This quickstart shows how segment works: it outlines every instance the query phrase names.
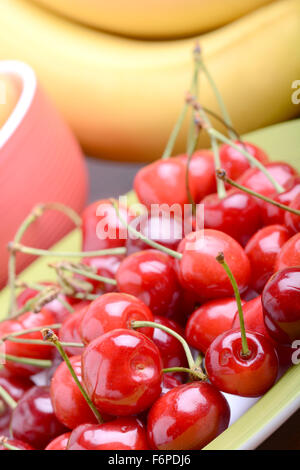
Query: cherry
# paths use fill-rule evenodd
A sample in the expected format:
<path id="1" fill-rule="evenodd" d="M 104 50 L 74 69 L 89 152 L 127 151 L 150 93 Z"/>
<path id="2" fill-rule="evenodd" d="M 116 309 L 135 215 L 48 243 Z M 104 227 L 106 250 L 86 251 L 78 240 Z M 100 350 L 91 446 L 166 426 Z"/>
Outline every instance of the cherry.
<path id="1" fill-rule="evenodd" d="M 228 176 L 229 177 L 234 180 L 238 179 L 244 172 L 250 168 L 250 164 L 246 157 L 236 149 L 231 146 L 227 144 L 220 145 L 219 151 L 221 163 L 221 167 L 225 170 Z M 263 164 L 267 164 L 269 160 L 268 156 L 263 150 L 251 143 L 247 142 L 240 143 L 239 141 L 234 141 L 234 143 L 244 149 Z"/>
<path id="2" fill-rule="evenodd" d="M 0 323 L 0 338 L 8 335 L 12 333 L 33 328 L 46 326 L 56 323 L 52 313 L 44 308 L 38 313 L 28 312 L 22 315 L 16 320 L 6 320 Z M 52 357 L 53 353 L 53 349 L 52 346 L 21 343 L 17 343 L 7 340 L 5 343 L 5 353 L 8 355 L 38 359 L 48 359 Z M 22 364 L 7 360 L 4 367 L 17 376 L 30 376 L 40 371 L 40 368 L 32 365 Z M 19 338 L 36 339 L 42 340 L 41 332 L 37 331 L 19 336 Z"/>
<path id="3" fill-rule="evenodd" d="M 103 277 L 108 278 L 114 279 L 117 271 L 121 262 L 125 257 L 122 255 L 105 255 L 107 256 L 94 257 L 82 258 L 82 263 L 96 270 L 96 274 Z M 116 287 L 114 285 L 102 282 L 89 278 L 82 276 L 76 275 L 85 280 L 94 286 L 93 292 L 95 293 L 112 292 L 116 290 Z"/>
<path id="4" fill-rule="evenodd" d="M 25 441 L 37 449 L 44 449 L 51 440 L 66 431 L 64 426 L 59 422 L 54 413 L 51 401 L 49 389 L 48 387 L 43 387 L 35 386 L 25 393 L 18 403 L 12 414 L 11 425 L 12 434 L 16 439 Z"/>
<path id="5" fill-rule="evenodd" d="M 237 280 L 240 292 L 246 291 L 250 278 L 250 263 L 242 247 L 230 236 L 222 232 L 210 229 L 204 229 L 204 230 L 193 232 L 186 236 L 180 244 L 178 249 L 182 254 L 181 260 L 176 260 L 178 274 L 180 282 L 183 288 L 195 293 L 201 301 L 232 296 L 233 290 L 230 282 L 226 274 L 222 268 L 216 261 L 216 256 L 221 252 L 223 252 Z"/>
<path id="6" fill-rule="evenodd" d="M 255 168 L 250 168 L 238 179 L 238 183 L 252 190 L 271 198 L 277 194 L 275 189 L 271 182 L 267 178 L 259 169 Z M 281 162 L 273 162 L 265 165 L 266 168 L 273 177 L 281 186 L 285 187 L 289 185 L 289 181 L 291 177 L 296 175 L 296 170 L 292 166 L 287 163 Z M 260 200 L 258 200 L 258 204 L 261 206 L 262 204 Z"/>
<path id="7" fill-rule="evenodd" d="M 80 425 L 80 424 L 89 423 L 93 424 L 97 422 L 96 418 L 88 405 L 81 392 L 74 380 L 65 362 L 62 362 L 56 370 L 52 379 L 50 389 L 51 399 L 55 414 L 59 421 L 69 429 L 73 429 Z M 70 358 L 71 364 L 80 382 L 82 382 L 81 373 L 81 356 L 74 356 Z"/>
<path id="8" fill-rule="evenodd" d="M 102 199 L 91 204 L 83 211 L 82 218 L 82 236 L 83 238 L 82 247 L 84 251 L 92 251 L 124 246 L 127 238 L 127 231 L 117 216 L 115 210 L 112 205 L 111 201 L 107 199 Z M 133 218 L 133 215 L 122 206 L 119 206 L 120 212 L 123 218 L 128 222 Z"/>
<path id="9" fill-rule="evenodd" d="M 118 329 L 104 334 L 90 343 L 86 348 L 82 357 L 82 371 L 83 383 L 91 399 L 100 412 L 116 415 L 129 415 L 136 414 L 148 408 L 161 393 L 161 378 L 162 360 L 157 346 L 147 337 L 141 333 L 132 330 Z"/>
<path id="10" fill-rule="evenodd" d="M 156 214 L 155 211 L 151 211 L 155 213 L 141 215 L 134 220 L 129 224 L 144 236 L 169 248 L 175 250 L 183 237 L 184 229 L 181 217 L 176 217 L 173 212 L 171 214 L 164 212 L 160 212 Z M 149 245 L 144 242 L 129 232 L 129 235 L 126 243 L 127 255 L 129 255 L 138 251 L 149 249 Z"/>
<path id="11" fill-rule="evenodd" d="M 134 189 L 140 201 L 149 209 L 155 204 L 166 204 L 170 206 L 177 203 L 181 208 L 189 202 L 186 186 L 186 164 L 184 159 L 180 156 L 169 158 L 156 161 L 144 167 L 137 172 L 134 181 Z M 198 190 L 195 184 L 190 184 L 190 191 L 194 200 Z"/>
<path id="12" fill-rule="evenodd" d="M 251 267 L 251 287 L 257 292 L 261 292 L 268 280 L 275 271 L 275 265 L 277 257 L 286 241 L 290 238 L 290 234 L 287 228 L 282 225 L 269 225 L 256 232 L 245 247 L 245 251 L 250 261 Z"/>
<path id="13" fill-rule="evenodd" d="M 179 379 L 174 376 L 174 374 L 164 373 L 163 376 L 162 384 L 162 388 L 161 395 L 164 395 L 171 390 L 176 387 L 180 386 L 182 383 Z"/>
<path id="14" fill-rule="evenodd" d="M 6 443 L 14 447 L 18 448 L 18 450 L 36 450 L 31 446 L 27 443 L 27 442 L 15 439 L 8 439 L 7 438 Z M 0 443 L 0 450 L 11 450 L 7 448 L 4 445 Z"/>
<path id="15" fill-rule="evenodd" d="M 206 229 L 212 229 L 219 230 L 229 235 L 244 246 L 252 235 L 261 227 L 261 220 L 259 207 L 255 199 L 247 193 L 231 189 L 223 199 L 220 199 L 217 194 L 212 194 L 204 198 L 201 202 L 204 206 L 204 225 Z"/>
<path id="16" fill-rule="evenodd" d="M 296 233 L 300 232 L 300 216 L 286 211 L 285 214 L 285 223 L 288 228 L 292 233 Z M 300 211 L 300 190 L 299 188 L 299 192 L 295 197 L 290 203 L 289 206 L 294 209 Z"/>
<path id="17" fill-rule="evenodd" d="M 11 409 L 7 406 L 1 398 L 0 400 L 0 435 L 3 436 L 10 436 L 9 423 L 10 425 L 11 415 Z"/>
<path id="18" fill-rule="evenodd" d="M 140 300 L 132 295 L 121 293 L 107 293 L 92 302 L 86 311 L 82 319 L 80 327 L 80 332 L 82 340 L 86 343 L 88 343 L 107 332 L 119 328 L 130 328 L 132 320 L 142 320 L 153 321 L 153 315 L 147 306 Z M 152 333 L 152 329 L 146 329 L 141 332 L 150 336 Z"/>
<path id="19" fill-rule="evenodd" d="M 67 450 L 67 448 L 71 432 L 67 432 L 57 437 L 49 443 L 45 449 L 46 450 Z"/>
<path id="20" fill-rule="evenodd" d="M 170 256 L 162 252 L 152 249 L 138 252 L 129 256 L 122 261 L 116 275 L 117 282 L 119 291 L 133 295 L 143 301 L 150 309 L 154 315 L 168 316 L 168 313 L 172 314 L 180 299 L 180 286 L 178 282 L 173 260 Z"/>
<path id="21" fill-rule="evenodd" d="M 126 418 L 120 418 L 110 422 L 99 425 L 84 424 L 76 428 L 71 434 L 68 446 L 68 450 L 148 450 L 148 446 L 146 434 L 144 427 L 140 421 L 131 417 Z"/>
<path id="22" fill-rule="evenodd" d="M 216 386 L 221 391 L 232 394 L 249 397 L 255 397 L 263 395 L 274 383 L 276 379 L 278 371 L 278 359 L 276 351 L 270 341 L 264 336 L 255 332 L 246 331 L 246 335 L 249 351 L 249 355 L 245 356 L 242 351 L 242 336 L 239 329 L 234 329 L 223 333 L 215 339 L 208 349 L 205 358 L 205 365 L 208 376 L 212 384 Z"/>
<path id="23" fill-rule="evenodd" d="M 185 336 L 189 344 L 196 349 L 204 353 L 205 353 L 214 339 L 222 333 L 230 329 L 236 312 L 237 306 L 235 298 L 225 298 L 207 302 L 194 311 L 194 312 L 190 317 L 187 323 L 185 331 Z M 246 304 L 242 301 L 242 305 Z"/>
<path id="24" fill-rule="evenodd" d="M 230 411 L 229 406 L 225 398 L 215 387 L 208 383 L 202 382 L 194 382 L 174 388 L 157 400 L 151 409 L 148 416 L 148 439 L 152 449 L 167 450 L 196 450 L 201 449 L 220 434 L 228 427 L 230 416 Z"/>
<path id="25" fill-rule="evenodd" d="M 59 337 L 60 341 L 65 342 L 69 342 L 82 343 L 82 339 L 80 333 L 80 328 L 81 322 L 88 308 L 87 306 L 82 309 L 70 315 L 67 319 L 62 325 L 59 331 Z M 66 352 L 69 356 L 82 354 L 84 349 L 70 346 L 64 348 Z"/>
<path id="26" fill-rule="evenodd" d="M 275 206 L 267 202 L 261 201 L 261 214 L 264 225 L 271 225 L 278 224 L 285 225 L 285 217 L 286 211 Z M 284 192 L 277 195 L 273 197 L 274 200 L 288 206 L 295 198 L 300 192 L 300 176 L 290 178 L 287 183 L 287 188 Z"/>
<path id="27" fill-rule="evenodd" d="M 270 336 L 280 343 L 289 344 L 295 340 L 300 338 L 300 311 L 299 307 L 300 303 L 300 266 L 295 266 L 286 268 L 274 274 L 264 288 L 262 295 L 262 302 L 265 325 Z"/>
<path id="28" fill-rule="evenodd" d="M 155 343 L 159 350 L 162 358 L 164 368 L 181 367 L 187 367 L 187 361 L 185 353 L 183 348 L 179 341 L 173 336 L 164 331 L 157 328 L 152 329 L 152 341 Z M 154 316 L 154 322 L 165 326 L 171 329 L 182 336 L 183 336 L 183 331 L 179 324 L 167 318 L 158 316 Z M 178 374 L 175 374 L 176 377 L 180 379 L 182 375 Z M 138 330 L 142 333 L 142 328 Z"/>
<path id="29" fill-rule="evenodd" d="M 213 152 L 210 150 L 201 149 L 194 152 L 191 158 L 189 166 L 189 186 L 194 189 L 194 199 L 196 203 L 200 201 L 204 197 L 209 194 L 214 192 L 216 188 L 215 168 L 214 161 Z M 180 158 L 187 164 L 188 159 L 187 155 L 180 155 Z"/>
<path id="30" fill-rule="evenodd" d="M 0 369 L 0 386 L 5 389 L 10 396 L 16 401 L 19 401 L 25 393 L 33 386 L 33 382 L 30 379 L 23 377 L 22 378 L 15 376 L 6 369 Z"/>
<path id="31" fill-rule="evenodd" d="M 281 270 L 287 267 L 300 265 L 300 232 L 289 239 L 283 246 L 279 254 L 278 254 L 275 266 L 275 271 Z"/>

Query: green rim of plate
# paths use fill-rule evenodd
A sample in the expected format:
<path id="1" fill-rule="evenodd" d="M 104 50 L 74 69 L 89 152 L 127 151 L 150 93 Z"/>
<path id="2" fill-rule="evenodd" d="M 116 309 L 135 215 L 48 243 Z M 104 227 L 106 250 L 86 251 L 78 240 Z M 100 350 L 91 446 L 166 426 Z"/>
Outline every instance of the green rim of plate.
<path id="1" fill-rule="evenodd" d="M 294 366 L 277 382 L 275 386 L 254 405 L 240 418 L 218 437 L 207 446 L 204 450 L 234 450 L 242 448 L 248 441 L 265 428 L 278 416 L 288 410 L 292 403 L 300 400 L 300 366 Z M 247 134 L 244 138 L 262 147 L 270 156 L 272 160 L 285 161 L 300 169 L 300 118 Z M 44 257 L 43 259 L 39 258 L 18 276 L 20 280 L 29 280 L 33 282 L 43 279 L 51 280 L 55 278 L 53 271 L 46 264 L 56 260 L 52 258 Z M 78 230 L 74 230 L 52 248 L 56 251 L 73 251 L 80 248 L 80 234 Z M 0 294 L 0 303 L 1 307 L 0 318 L 5 316 L 8 303 L 8 289 L 4 288 Z M 132 191 L 128 195 L 130 204 L 138 201 Z M 284 421 L 282 418 L 279 424 Z"/>

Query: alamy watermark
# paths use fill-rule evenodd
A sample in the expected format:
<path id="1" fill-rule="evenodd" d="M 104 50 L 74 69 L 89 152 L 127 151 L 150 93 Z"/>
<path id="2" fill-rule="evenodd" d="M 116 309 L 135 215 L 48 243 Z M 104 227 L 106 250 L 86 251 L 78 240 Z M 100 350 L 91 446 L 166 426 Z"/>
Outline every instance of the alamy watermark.
<path id="1" fill-rule="evenodd" d="M 291 87 L 293 89 L 295 89 L 296 90 L 292 93 L 291 98 L 292 103 L 296 105 L 300 104 L 300 79 L 293 81 Z"/>

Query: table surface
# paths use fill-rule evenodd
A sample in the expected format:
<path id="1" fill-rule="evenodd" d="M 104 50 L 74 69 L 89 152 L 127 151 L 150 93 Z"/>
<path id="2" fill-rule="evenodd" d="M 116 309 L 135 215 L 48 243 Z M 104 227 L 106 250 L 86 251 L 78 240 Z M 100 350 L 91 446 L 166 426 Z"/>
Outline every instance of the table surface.
<path id="1" fill-rule="evenodd" d="M 87 157 L 86 159 L 90 180 L 90 185 L 89 202 L 108 197 L 116 197 L 131 190 L 135 173 L 144 165 L 140 164 L 114 162 Z M 300 450 L 300 409 L 257 449 L 261 450 Z"/>

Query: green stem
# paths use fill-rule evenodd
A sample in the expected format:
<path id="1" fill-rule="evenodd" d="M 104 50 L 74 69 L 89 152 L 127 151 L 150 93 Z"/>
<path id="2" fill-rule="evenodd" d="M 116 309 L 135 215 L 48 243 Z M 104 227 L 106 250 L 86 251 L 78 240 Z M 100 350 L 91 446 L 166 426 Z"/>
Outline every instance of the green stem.
<path id="1" fill-rule="evenodd" d="M 74 380 L 83 396 L 99 423 L 100 425 L 104 422 L 102 417 L 83 387 L 75 372 L 69 359 L 57 337 L 51 329 L 45 328 L 42 330 L 43 336 L 45 341 L 49 341 L 53 343 L 56 347 L 61 356 L 65 362 Z"/>
<path id="2" fill-rule="evenodd" d="M 189 170 L 192 157 L 195 150 L 196 149 L 200 131 L 199 127 L 197 125 L 197 132 L 194 133 L 193 140 L 190 145 L 188 149 L 187 158 L 186 170 L 185 175 L 185 182 L 188 199 L 190 203 L 192 206 L 192 214 L 195 215 L 196 213 L 196 202 L 195 202 L 190 190 L 189 181 Z M 194 122 L 194 126 L 195 128 L 195 124 Z"/>
<path id="3" fill-rule="evenodd" d="M 182 345 L 186 354 L 187 359 L 189 366 L 189 368 L 193 370 L 195 368 L 195 364 L 189 347 L 187 343 L 183 337 L 173 330 L 163 325 L 155 323 L 156 322 L 146 321 L 133 321 L 130 326 L 134 329 L 142 328 L 147 327 L 157 328 L 163 331 L 164 331 L 177 339 Z"/>
<path id="4" fill-rule="evenodd" d="M 244 318 L 241 300 L 239 291 L 237 283 L 230 268 L 225 260 L 223 252 L 219 254 L 216 259 L 223 267 L 227 274 L 231 282 L 234 292 L 237 304 L 239 317 L 241 334 L 242 340 L 242 354 L 244 357 L 248 357 L 250 353 L 248 346 L 245 327 Z"/>
<path id="5" fill-rule="evenodd" d="M 0 396 L 9 407 L 10 408 L 13 410 L 16 408 L 17 404 L 17 403 L 5 389 L 0 385 Z"/>
<path id="6" fill-rule="evenodd" d="M 41 331 L 41 326 L 37 327 L 31 328 L 30 329 L 26 329 L 10 333 L 6 336 L 3 336 L 0 340 L 5 341 L 9 335 L 9 337 L 16 337 L 31 333 Z M 58 329 L 61 328 L 62 324 L 60 323 L 56 323 L 58 324 L 45 325 L 44 328 L 54 329 Z M 6 320 L 1 320 L 4 321 Z"/>
<path id="7" fill-rule="evenodd" d="M 178 373 L 182 372 L 187 373 L 192 376 L 198 380 L 202 380 L 202 381 L 207 379 L 207 377 L 201 370 L 196 368 L 192 369 L 187 368 L 183 367 L 172 367 L 170 368 L 166 368 L 162 369 L 162 372 L 165 373 L 174 373 L 178 372 Z"/>
<path id="8" fill-rule="evenodd" d="M 248 152 L 243 148 L 239 146 L 227 138 L 221 133 L 211 127 L 208 127 L 207 131 L 209 135 L 213 136 L 222 142 L 227 144 L 238 151 L 247 158 L 249 162 L 253 164 L 256 167 L 264 174 L 274 187 L 279 194 L 285 191 L 284 189 L 273 177 L 261 162 L 254 157 Z M 216 169 L 220 169 L 220 166 L 217 168 Z"/>
<path id="9" fill-rule="evenodd" d="M 171 256 L 175 258 L 180 259 L 182 258 L 182 254 L 177 252 L 162 245 L 154 241 L 149 239 L 145 236 L 129 225 L 121 215 L 117 204 L 115 200 L 111 198 L 111 202 L 116 211 L 117 215 L 119 219 L 127 230 L 136 236 L 150 246 Z"/>
<path id="10" fill-rule="evenodd" d="M 42 368 L 50 368 L 52 365 L 52 361 L 48 360 L 33 359 L 33 358 L 22 357 L 5 354 L 0 353 L 0 357 L 11 362 L 15 362 L 17 363 L 35 366 Z"/>
<path id="11" fill-rule="evenodd" d="M 15 343 L 28 344 L 43 345 L 47 345 L 54 346 L 53 343 L 44 341 L 44 340 L 31 339 L 21 338 L 11 336 L 7 336 L 5 340 L 10 341 Z M 61 346 L 64 347 L 84 348 L 86 346 L 82 343 L 70 342 L 60 342 Z"/>
<path id="12" fill-rule="evenodd" d="M 85 270 L 77 268 L 72 266 L 67 265 L 69 266 L 60 265 L 59 268 L 65 271 L 67 271 L 75 273 L 94 280 L 108 284 L 115 285 L 117 285 L 117 281 L 114 279 L 98 275 L 88 270 Z"/>
<path id="13" fill-rule="evenodd" d="M 12 243 L 11 246 L 12 249 L 25 254 L 33 255 L 37 256 L 66 257 L 93 257 L 110 255 L 125 254 L 127 249 L 124 247 L 114 248 L 105 250 L 77 252 L 57 252 L 31 247 L 26 246 L 18 243 L 16 244 Z"/>
<path id="14" fill-rule="evenodd" d="M 21 449 L 11 444 L 10 444 L 5 440 L 1 438 L 0 439 L 0 445 L 2 445 L 5 449 L 10 450 L 19 450 L 17 451 L 21 450 Z"/>

